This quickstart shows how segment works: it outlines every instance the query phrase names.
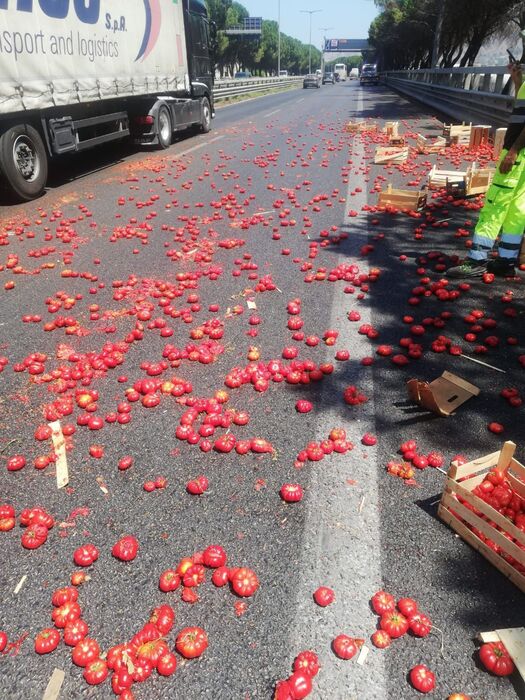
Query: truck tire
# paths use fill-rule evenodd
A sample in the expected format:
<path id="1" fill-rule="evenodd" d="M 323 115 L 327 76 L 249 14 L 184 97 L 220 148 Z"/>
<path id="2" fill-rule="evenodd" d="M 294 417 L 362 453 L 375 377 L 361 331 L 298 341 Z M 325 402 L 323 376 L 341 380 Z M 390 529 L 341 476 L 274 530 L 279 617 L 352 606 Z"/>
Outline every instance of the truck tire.
<path id="1" fill-rule="evenodd" d="M 173 132 L 171 116 L 168 109 L 165 105 L 161 105 L 157 114 L 157 139 L 159 148 L 166 149 L 172 144 L 172 134 Z"/>
<path id="2" fill-rule="evenodd" d="M 211 129 L 211 118 L 212 120 L 211 111 L 211 106 L 209 101 L 207 97 L 203 97 L 201 101 L 201 120 L 200 129 L 202 133 L 208 133 Z"/>
<path id="3" fill-rule="evenodd" d="M 44 144 L 39 134 L 31 125 L 21 124 L 10 128 L 0 136 L 0 172 L 3 177 L 6 189 L 20 201 L 29 201 L 36 198 L 42 194 L 46 184 L 48 172 L 48 161 Z"/>

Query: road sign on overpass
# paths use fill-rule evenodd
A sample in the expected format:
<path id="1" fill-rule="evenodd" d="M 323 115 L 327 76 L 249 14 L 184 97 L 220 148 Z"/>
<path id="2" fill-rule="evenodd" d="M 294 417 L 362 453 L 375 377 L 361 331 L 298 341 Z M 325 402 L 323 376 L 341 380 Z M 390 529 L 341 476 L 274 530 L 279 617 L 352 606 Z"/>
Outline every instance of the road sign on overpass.
<path id="1" fill-rule="evenodd" d="M 359 54 L 370 49 L 368 40 L 364 39 L 326 39 L 325 42 L 324 52 L 327 53 L 350 54 Z"/>

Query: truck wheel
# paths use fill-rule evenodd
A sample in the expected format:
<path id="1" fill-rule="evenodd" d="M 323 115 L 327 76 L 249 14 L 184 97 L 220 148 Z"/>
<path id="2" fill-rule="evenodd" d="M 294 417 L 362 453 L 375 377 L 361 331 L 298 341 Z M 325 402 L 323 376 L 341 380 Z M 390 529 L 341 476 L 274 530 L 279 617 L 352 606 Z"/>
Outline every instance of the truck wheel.
<path id="1" fill-rule="evenodd" d="M 208 133 L 211 129 L 211 107 L 208 98 L 204 97 L 201 102 L 201 122 L 200 129 L 202 133 Z"/>
<path id="2" fill-rule="evenodd" d="M 0 172 L 3 176 L 5 186 L 11 194 L 21 201 L 29 201 L 38 197 L 43 193 L 47 179 L 48 171 L 47 156 L 43 142 L 38 132 L 31 126 L 27 124 L 21 124 L 8 129 L 0 138 Z"/>
<path id="3" fill-rule="evenodd" d="M 158 144 L 161 149 L 166 149 L 172 144 L 172 123 L 170 114 L 168 108 L 164 105 L 160 107 L 157 116 L 157 134 Z"/>

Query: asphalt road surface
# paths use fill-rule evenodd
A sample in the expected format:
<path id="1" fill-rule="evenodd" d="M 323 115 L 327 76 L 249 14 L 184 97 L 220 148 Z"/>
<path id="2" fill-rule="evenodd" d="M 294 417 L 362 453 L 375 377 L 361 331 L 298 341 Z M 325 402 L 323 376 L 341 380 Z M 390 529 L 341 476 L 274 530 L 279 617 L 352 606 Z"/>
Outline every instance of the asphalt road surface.
<path id="1" fill-rule="evenodd" d="M 417 473 L 411 486 L 385 472 L 403 440 L 416 439 L 420 452 L 441 451 L 447 464 L 458 453 L 473 459 L 499 449 L 504 438 L 515 441 L 523 458 L 523 408 L 512 408 L 499 394 L 504 387 L 523 387 L 523 278 L 487 285 L 477 281 L 456 300 L 445 302 L 432 295 L 413 307 L 407 302 L 423 274 L 436 282 L 442 275 L 429 251 L 462 256 L 466 239 L 455 235 L 458 229 L 471 230 L 478 211 L 431 198 L 430 225 L 418 229 L 426 219 L 368 211 L 378 198 L 373 185 L 422 183 L 433 161 L 449 167 L 452 156 L 413 156 L 403 168 L 371 165 L 379 133 L 348 134 L 343 127 L 350 119 L 397 120 L 412 146 L 417 132 L 436 136 L 440 128 L 434 116 L 384 89 L 348 82 L 315 90 L 296 90 L 218 109 L 211 134 L 181 137 L 168 151 L 139 152 L 124 148 L 94 152 L 55 165 L 47 195 L 30 205 L 2 207 L 0 262 L 0 354 L 10 361 L 0 374 L 0 501 L 16 507 L 17 527 L 0 535 L 0 626 L 18 646 L 0 658 L 0 697 L 8 699 L 41 698 L 55 667 L 66 672 L 60 698 L 112 698 L 109 680 L 99 687 L 88 686 L 63 642 L 52 655 L 34 653 L 34 635 L 51 624 L 52 591 L 69 583 L 74 549 L 91 541 L 101 551 L 78 595 L 83 617 L 103 650 L 129 640 L 146 623 L 154 607 L 168 602 L 177 614 L 168 645 L 183 626 L 202 626 L 210 644 L 199 660 L 182 661 L 170 679 L 155 675 L 132 689 L 138 699 L 165 698 L 239 700 L 272 697 L 274 682 L 289 675 L 295 655 L 303 649 L 314 649 L 322 663 L 311 698 L 344 700 L 407 699 L 420 697 L 407 680 L 410 668 L 423 662 L 436 673 L 435 699 L 463 691 L 476 700 L 525 698 L 519 675 L 500 679 L 482 670 L 477 659 L 477 632 L 525 625 L 523 593 L 438 519 L 437 510 L 445 475 L 431 468 Z M 159 404 L 149 409 L 130 401 L 132 421 L 105 423 L 101 431 L 76 424 L 85 413 L 75 400 L 88 389 L 98 391 L 96 415 L 104 419 L 126 401 L 126 390 L 164 360 L 168 343 L 173 353 L 158 378 L 165 382 L 177 377 L 192 384 L 188 397 L 211 397 L 225 388 L 230 397 L 224 407 L 249 412 L 249 424 L 228 428 L 239 440 L 261 437 L 273 444 L 273 454 L 205 452 L 174 435 L 185 408 L 174 396 L 158 390 Z M 213 543 L 224 546 L 230 567 L 250 567 L 261 583 L 244 608 L 229 587 L 215 588 L 208 574 L 193 605 L 180 600 L 180 590 L 165 595 L 157 588 L 161 572 Z M 382 651 L 369 642 L 378 620 L 370 607 L 371 596 L 381 587 L 398 597 L 414 597 L 435 626 L 424 640 L 407 634 Z M 308 384 L 270 381 L 266 391 L 256 391 L 250 383 L 228 389 L 224 383 L 232 368 L 251 365 L 247 353 L 269 364 L 291 346 L 298 349 L 298 360 L 334 364 L 334 372 Z M 407 400 L 405 383 L 410 377 L 432 380 L 447 369 L 478 385 L 482 392 L 446 420 L 415 409 Z M 46 404 L 72 396 L 73 413 L 61 416 L 61 425 L 77 427 L 68 439 L 69 486 L 57 490 L 54 464 L 40 471 L 32 467 L 36 457 L 50 453 L 52 442 L 35 440 L 35 429 L 47 423 Z M 432 353 L 430 342 L 443 333 L 475 358 L 462 317 L 475 308 L 496 319 L 499 344 L 481 358 L 506 374 L 447 353 Z M 450 310 L 444 329 L 425 325 L 422 357 L 402 367 L 375 353 L 380 344 L 395 347 L 411 330 L 402 317 L 434 318 Z M 18 513 L 39 505 L 57 519 L 46 543 L 34 551 L 22 548 Z M 296 456 L 312 441 L 322 442 L 336 426 L 344 428 L 354 450 L 297 465 Z M 337 659 L 330 643 L 340 633 L 364 639 L 370 651 L 363 664 Z M 95 358 L 91 377 L 66 370 L 82 366 L 79 355 L 110 354 L 117 342 L 127 347 L 114 368 Z M 128 533 L 141 543 L 136 560 L 125 564 L 111 556 L 112 544 Z M 287 303 L 298 298 L 305 340 L 293 340 Z M 305 493 L 301 503 L 284 504 L 278 492 L 284 482 L 301 483 Z M 316 606 L 311 595 L 321 585 L 332 587 L 337 599 L 327 609 Z M 188 495 L 185 483 L 203 473 L 211 486 L 204 496 Z M 209 343 L 205 364 L 172 350 Z M 342 393 L 353 384 L 369 400 L 357 406 L 346 405 Z M 360 289 L 351 278 L 378 267 L 379 278 Z M 167 488 L 146 493 L 143 483 L 160 475 L 167 479 Z M 7 472 L 7 458 L 20 454 L 28 462 L 21 471 Z M 222 338 L 209 341 L 210 318 L 225 330 Z M 118 471 L 118 460 L 128 454 L 135 460 L 129 471 Z M 313 411 L 302 414 L 295 409 L 297 399 L 312 401 Z M 357 332 L 364 323 L 380 332 L 376 340 Z M 501 436 L 486 430 L 492 420 L 506 426 Z M 339 332 L 334 346 L 322 341 L 327 329 Z M 378 436 L 375 447 L 360 443 L 365 432 Z M 43 373 L 29 374 L 28 365 L 43 361 Z M 89 455 L 93 444 L 105 448 L 100 459 Z M 335 360 L 335 351 L 347 349 L 349 360 Z M 228 432 L 219 426 L 211 440 Z M 174 332 L 162 338 L 163 326 Z"/>

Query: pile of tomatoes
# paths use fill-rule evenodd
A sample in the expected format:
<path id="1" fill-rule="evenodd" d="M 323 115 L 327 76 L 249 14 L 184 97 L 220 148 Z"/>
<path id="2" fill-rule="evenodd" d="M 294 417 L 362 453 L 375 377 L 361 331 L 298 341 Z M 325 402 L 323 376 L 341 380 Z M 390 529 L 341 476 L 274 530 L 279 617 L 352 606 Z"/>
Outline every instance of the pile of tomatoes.
<path id="1" fill-rule="evenodd" d="M 277 682 L 275 687 L 274 700 L 302 700 L 312 693 L 313 685 L 313 678 L 318 674 L 320 666 L 317 655 L 312 651 L 307 650 L 299 653 L 293 663 L 293 672 L 288 678 Z"/>
<path id="2" fill-rule="evenodd" d="M 217 587 L 223 587 L 229 583 L 234 594 L 242 598 L 250 597 L 258 590 L 259 582 L 257 575 L 250 569 L 246 567 L 226 567 L 227 554 L 221 545 L 210 545 L 202 552 L 198 552 L 189 557 L 182 558 L 175 567 L 167 569 L 161 574 L 159 581 L 159 589 L 167 594 L 181 588 L 181 599 L 185 602 L 194 603 L 199 600 L 196 589 L 206 581 L 206 568 L 213 570 L 211 578 L 213 584 Z"/>
<path id="3" fill-rule="evenodd" d="M 393 640 L 400 638 L 410 631 L 416 637 L 423 638 L 428 636 L 432 628 L 432 623 L 429 617 L 419 610 L 417 602 L 411 598 L 401 598 L 397 600 L 388 592 L 381 590 L 374 594 L 371 600 L 372 609 L 379 617 L 379 629 L 374 632 L 371 638 L 372 642 L 377 648 L 384 649 L 390 646 Z M 435 677 L 432 671 L 425 666 L 421 664 L 412 668 L 409 674 L 410 680 L 415 689 L 423 693 L 429 693 L 435 686 Z"/>
<path id="4" fill-rule="evenodd" d="M 169 604 L 160 605 L 153 610 L 147 623 L 128 641 L 112 647 L 104 654 L 96 640 L 88 636 L 89 628 L 82 615 L 77 586 L 90 578 L 77 571 L 72 576 L 73 585 L 58 589 L 53 594 L 51 601 L 53 605 L 52 620 L 54 625 L 39 632 L 35 639 L 34 647 L 38 654 L 49 654 L 57 648 L 61 640 L 72 649 L 72 662 L 82 668 L 84 679 L 91 685 L 98 685 L 104 682 L 112 671 L 111 682 L 113 692 L 122 700 L 132 700 L 132 685 L 147 680 L 155 670 L 161 676 L 170 676 L 175 672 L 177 665 L 176 652 L 186 659 L 198 658 L 208 648 L 208 636 L 201 627 L 188 627 L 179 631 L 175 638 L 175 645 L 172 649 L 167 638 L 173 628 L 175 613 Z M 260 585 L 255 573 L 246 567 L 232 568 L 226 566 L 227 556 L 225 550 L 219 545 L 210 545 L 203 551 L 181 559 L 175 568 L 164 571 L 160 576 L 159 588 L 166 593 L 182 588 L 182 601 L 194 603 L 198 600 L 195 589 L 205 582 L 206 569 L 213 569 L 212 580 L 217 588 L 230 583 L 233 593 L 242 598 L 251 597 Z M 119 540 L 112 549 L 113 556 L 125 561 L 131 561 L 137 553 L 138 545 L 134 537 L 127 536 Z M 86 566 L 95 561 L 98 556 L 93 545 L 87 545 L 75 551 L 75 563 Z M 0 644 L 4 637 L 0 632 Z"/>
<path id="5" fill-rule="evenodd" d="M 26 528 L 23 533 L 21 539 L 22 546 L 27 549 L 36 549 L 45 543 L 48 537 L 48 531 L 54 527 L 55 519 L 41 507 L 23 509 L 19 516 L 20 525 Z M 12 530 L 16 523 L 16 513 L 14 507 L 8 504 L 0 505 L 0 532 L 6 532 Z"/>
<path id="6" fill-rule="evenodd" d="M 455 495 L 459 502 L 478 516 L 490 523 L 491 527 L 500 532 L 524 552 L 525 544 L 513 536 L 511 528 L 516 528 L 525 534 L 525 499 L 513 489 L 505 470 L 497 469 L 490 470 L 483 481 L 473 489 L 472 493 L 508 520 L 510 525 L 508 529 L 501 527 L 482 513 L 474 506 L 464 500 L 460 495 Z M 494 552 L 501 556 L 520 573 L 525 574 L 525 567 L 517 560 L 506 552 L 494 541 L 472 525 L 465 523 L 477 537 L 490 547 Z M 455 517 L 461 517 L 457 513 Z"/>

